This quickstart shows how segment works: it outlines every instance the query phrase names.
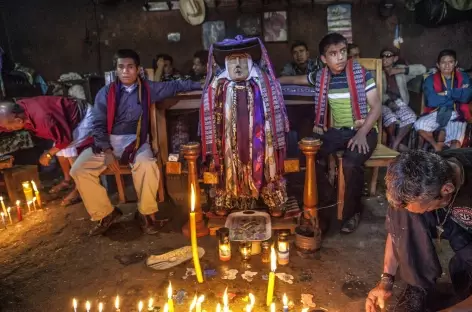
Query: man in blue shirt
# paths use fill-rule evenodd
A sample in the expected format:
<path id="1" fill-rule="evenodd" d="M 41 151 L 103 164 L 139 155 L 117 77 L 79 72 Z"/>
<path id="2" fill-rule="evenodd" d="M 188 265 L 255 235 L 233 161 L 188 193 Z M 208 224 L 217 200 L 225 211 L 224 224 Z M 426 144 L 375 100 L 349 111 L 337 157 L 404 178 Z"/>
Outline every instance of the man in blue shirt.
<path id="1" fill-rule="evenodd" d="M 120 210 L 112 205 L 107 195 L 106 189 L 99 184 L 99 175 L 107 168 L 115 172 L 119 172 L 119 161 L 130 164 L 134 184 L 138 198 L 138 210 L 141 217 L 143 231 L 148 234 L 157 234 L 159 220 L 155 214 L 158 210 L 158 205 L 156 200 L 160 175 L 154 153 L 151 149 L 149 142 L 153 133 L 149 132 L 150 124 L 149 113 L 150 103 L 161 101 L 178 93 L 200 89 L 201 85 L 197 82 L 187 81 L 154 82 L 146 81 L 138 76 L 140 61 L 139 56 L 135 51 L 126 49 L 117 51 L 114 59 L 118 78 L 115 82 L 102 88 L 97 94 L 93 110 L 93 121 L 92 132 L 94 139 L 94 147 L 84 150 L 74 164 L 71 170 L 71 175 L 75 181 L 85 206 L 93 221 L 98 221 L 97 226 L 91 231 L 90 235 L 103 234 L 115 220 L 119 218 L 122 214 Z"/>
<path id="2" fill-rule="evenodd" d="M 467 121 L 471 121 L 471 115 L 467 105 L 472 99 L 472 90 L 468 75 L 457 69 L 457 63 L 456 52 L 452 50 L 444 50 L 440 52 L 437 61 L 437 66 L 439 71 L 425 79 L 423 89 L 425 100 L 425 115 L 419 118 L 414 125 L 420 136 L 432 145 L 436 151 L 441 151 L 445 143 L 452 148 L 457 148 L 461 147 L 467 125 Z M 438 143 L 433 136 L 433 132 L 441 129 Z M 445 137 L 441 135 L 445 131 Z"/>

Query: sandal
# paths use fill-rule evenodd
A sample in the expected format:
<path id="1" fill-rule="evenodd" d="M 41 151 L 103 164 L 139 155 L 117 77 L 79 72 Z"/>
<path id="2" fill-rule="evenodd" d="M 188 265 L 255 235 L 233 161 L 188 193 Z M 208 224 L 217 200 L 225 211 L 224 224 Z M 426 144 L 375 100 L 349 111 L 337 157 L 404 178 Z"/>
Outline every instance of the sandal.
<path id="1" fill-rule="evenodd" d="M 56 194 L 67 189 L 70 189 L 74 184 L 75 183 L 71 180 L 67 181 L 64 180 L 54 186 L 49 190 L 49 194 Z"/>
<path id="2" fill-rule="evenodd" d="M 74 190 L 70 193 L 62 200 L 60 205 L 63 207 L 65 207 L 73 205 L 78 203 L 82 201 L 80 195 L 77 190 Z M 75 195 L 73 194 L 76 193 Z"/>

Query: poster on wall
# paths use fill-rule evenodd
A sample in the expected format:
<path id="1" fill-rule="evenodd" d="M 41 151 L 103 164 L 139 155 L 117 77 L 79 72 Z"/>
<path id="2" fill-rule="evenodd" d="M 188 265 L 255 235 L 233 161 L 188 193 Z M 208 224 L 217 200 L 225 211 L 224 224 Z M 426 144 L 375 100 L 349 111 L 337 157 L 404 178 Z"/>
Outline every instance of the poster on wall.
<path id="1" fill-rule="evenodd" d="M 263 12 L 263 37 L 265 42 L 284 42 L 288 41 L 288 34 L 287 11 L 277 11 L 273 12 Z"/>
<path id="2" fill-rule="evenodd" d="M 209 50 L 210 46 L 214 43 L 224 40 L 225 36 L 225 25 L 224 21 L 211 21 L 203 23 L 202 28 L 202 34 L 203 46 L 205 50 Z"/>
<path id="3" fill-rule="evenodd" d="M 347 39 L 349 43 L 352 43 L 352 32 L 351 9 L 351 4 L 337 4 L 328 6 L 327 13 L 327 19 L 328 33 L 332 33 L 334 32 L 339 33 Z"/>

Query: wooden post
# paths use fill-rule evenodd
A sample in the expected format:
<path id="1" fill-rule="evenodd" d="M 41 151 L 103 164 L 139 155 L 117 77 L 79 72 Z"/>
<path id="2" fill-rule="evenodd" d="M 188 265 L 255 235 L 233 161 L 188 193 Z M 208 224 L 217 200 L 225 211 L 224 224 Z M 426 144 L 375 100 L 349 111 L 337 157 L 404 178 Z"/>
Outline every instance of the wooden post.
<path id="1" fill-rule="evenodd" d="M 307 137 L 302 139 L 299 143 L 299 147 L 300 149 L 306 157 L 306 168 L 304 190 L 304 199 L 303 201 L 304 217 L 308 219 L 310 218 L 310 215 L 316 218 L 318 217 L 317 209 L 318 201 L 317 184 L 316 177 L 315 158 L 316 154 L 320 148 L 321 144 L 320 140 L 315 139 L 310 137 Z"/>
<path id="2" fill-rule="evenodd" d="M 197 173 L 196 160 L 200 153 L 200 144 L 197 142 L 190 142 L 183 146 L 184 157 L 188 163 L 188 191 L 190 192 L 192 184 L 194 186 L 196 198 L 195 199 L 195 211 L 196 227 L 197 237 L 205 236 L 209 234 L 209 231 L 205 224 L 203 219 L 203 215 L 200 202 L 200 191 Z M 189 223 L 188 222 L 183 226 L 182 231 L 185 236 L 190 237 Z M 190 195 L 189 200 L 188 208 L 190 211 Z"/>

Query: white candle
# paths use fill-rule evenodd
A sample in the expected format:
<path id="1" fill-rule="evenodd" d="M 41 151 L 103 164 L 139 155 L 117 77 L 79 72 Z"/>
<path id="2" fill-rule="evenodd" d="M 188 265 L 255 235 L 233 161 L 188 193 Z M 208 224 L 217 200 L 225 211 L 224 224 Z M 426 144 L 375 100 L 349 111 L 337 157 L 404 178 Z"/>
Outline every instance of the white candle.
<path id="1" fill-rule="evenodd" d="M 2 212 L 0 213 L 3 225 L 5 229 L 7 228 L 5 220 L 5 216 L 4 212 Z"/>
<path id="2" fill-rule="evenodd" d="M 189 308 L 189 312 L 192 312 L 193 310 L 196 306 L 197 300 L 198 300 L 196 295 L 195 295 L 193 300 Z"/>
<path id="3" fill-rule="evenodd" d="M 202 306 L 201 308 L 202 302 L 203 302 L 205 297 L 203 296 L 205 295 L 201 295 L 198 299 L 196 305 L 196 312 L 202 312 Z"/>
<path id="4" fill-rule="evenodd" d="M 285 293 L 284 292 L 283 299 L 283 312 L 288 312 L 288 299 Z"/>
<path id="5" fill-rule="evenodd" d="M 231 311 L 229 309 L 229 303 L 227 302 L 229 302 L 228 298 L 227 289 L 226 287 L 223 297 L 223 312 L 227 312 Z"/>
<path id="6" fill-rule="evenodd" d="M 12 222 L 11 213 L 11 207 L 8 207 L 7 211 L 10 224 L 14 223 Z"/>
<path id="7" fill-rule="evenodd" d="M 36 210 L 37 210 L 36 205 L 36 199 L 37 201 L 36 197 L 33 197 L 33 203 L 32 201 L 33 205 L 33 209 Z"/>

